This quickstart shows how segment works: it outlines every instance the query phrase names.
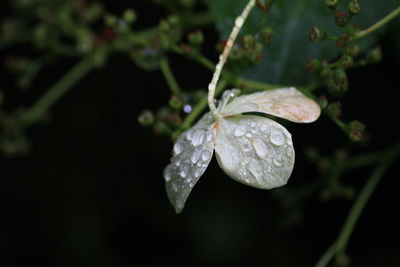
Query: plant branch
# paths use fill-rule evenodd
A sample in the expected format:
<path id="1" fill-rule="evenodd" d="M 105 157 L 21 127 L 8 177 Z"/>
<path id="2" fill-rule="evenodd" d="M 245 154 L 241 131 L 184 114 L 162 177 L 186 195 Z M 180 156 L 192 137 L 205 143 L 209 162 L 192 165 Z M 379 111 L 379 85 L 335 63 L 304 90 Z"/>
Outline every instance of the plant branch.
<path id="1" fill-rule="evenodd" d="M 40 119 L 43 115 L 83 77 L 92 70 L 95 65 L 95 62 L 92 54 L 84 58 L 78 63 L 68 72 L 59 80 L 43 95 L 33 104 L 34 105 L 19 116 L 21 126 L 25 128 L 30 126 Z"/>
<path id="2" fill-rule="evenodd" d="M 162 72 L 171 91 L 171 92 L 177 96 L 180 96 L 182 93 L 182 91 L 177 82 L 172 72 L 168 61 L 165 57 L 161 57 L 160 62 L 160 67 Z"/>
<path id="3" fill-rule="evenodd" d="M 400 152 L 400 145 L 397 145 L 386 154 L 381 160 L 379 164 L 372 173 L 362 189 L 362 190 L 349 213 L 347 218 L 337 239 L 325 252 L 317 263 L 315 267 L 324 267 L 337 255 L 343 255 L 346 249 L 346 247 L 354 228 L 361 214 L 373 192 L 384 175 L 390 165 L 396 158 L 396 157 Z"/>
<path id="4" fill-rule="evenodd" d="M 374 24 L 368 28 L 364 30 L 357 33 L 354 37 L 355 40 L 363 38 L 369 34 L 377 30 L 389 22 L 393 19 L 400 14 L 400 6 L 399 6 L 386 16 L 382 19 Z"/>

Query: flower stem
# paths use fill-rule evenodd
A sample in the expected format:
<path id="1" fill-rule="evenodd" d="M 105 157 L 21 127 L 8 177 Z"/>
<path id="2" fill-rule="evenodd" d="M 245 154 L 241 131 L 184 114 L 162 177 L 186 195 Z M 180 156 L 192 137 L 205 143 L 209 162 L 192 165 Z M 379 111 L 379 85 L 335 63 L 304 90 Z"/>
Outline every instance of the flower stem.
<path id="1" fill-rule="evenodd" d="M 20 115 L 21 126 L 26 128 L 30 126 L 40 119 L 59 99 L 63 96 L 83 77 L 92 70 L 95 65 L 95 62 L 92 54 L 84 58 L 78 63 L 58 81 L 43 95 L 35 102 L 33 106 Z"/>
<path id="2" fill-rule="evenodd" d="M 384 175 L 386 171 L 390 165 L 396 158 L 400 152 L 400 144 L 389 151 L 386 155 L 382 157 L 380 162 L 371 175 L 363 187 L 361 192 L 353 205 L 343 226 L 339 236 L 335 242 L 329 247 L 319 260 L 316 265 L 316 267 L 324 267 L 337 255 L 343 255 L 346 249 L 346 247 L 354 228 L 361 214 L 373 192 Z"/>
<path id="3" fill-rule="evenodd" d="M 377 30 L 390 21 L 400 14 L 400 6 L 399 6 L 386 16 L 384 18 L 377 22 L 373 25 L 366 29 L 357 33 L 354 37 L 355 40 L 363 38 L 369 34 Z"/>
<path id="4" fill-rule="evenodd" d="M 224 65 L 227 60 L 233 45 L 240 31 L 250 12 L 255 5 L 256 0 L 250 0 L 239 17 L 236 18 L 235 22 L 235 26 L 234 26 L 226 44 L 222 53 L 219 61 L 215 68 L 214 74 L 212 79 L 208 87 L 208 105 L 213 116 L 218 120 L 218 115 L 216 106 L 214 100 L 215 91 L 222 69 Z"/>
<path id="5" fill-rule="evenodd" d="M 169 87 L 173 94 L 177 95 L 175 96 L 180 96 L 182 92 L 182 91 L 177 82 L 172 72 L 169 64 L 166 58 L 165 57 L 161 57 L 160 62 L 160 67 L 163 74 Z"/>
<path id="6" fill-rule="evenodd" d="M 178 131 L 182 131 L 188 129 L 196 120 L 201 114 L 203 112 L 207 105 L 207 98 L 202 98 L 193 109 L 191 113 L 185 118 L 180 127 Z M 221 80 L 216 89 L 215 94 L 217 96 L 224 90 L 228 82 L 226 79 L 221 79 Z"/>

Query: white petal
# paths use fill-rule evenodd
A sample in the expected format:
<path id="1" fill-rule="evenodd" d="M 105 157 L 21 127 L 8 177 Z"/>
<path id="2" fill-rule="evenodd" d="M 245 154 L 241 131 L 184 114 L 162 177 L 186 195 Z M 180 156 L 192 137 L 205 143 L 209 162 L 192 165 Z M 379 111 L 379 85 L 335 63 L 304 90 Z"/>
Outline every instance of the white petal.
<path id="1" fill-rule="evenodd" d="M 209 113 L 207 113 L 203 118 L 190 129 L 180 135 L 174 146 L 171 162 L 164 170 L 164 178 L 166 181 L 166 190 L 170 201 L 177 213 L 181 212 L 192 189 L 207 167 L 212 158 L 214 146 L 215 135 L 216 131 L 213 127 L 213 122 Z"/>
<path id="2" fill-rule="evenodd" d="M 304 123 L 314 122 L 320 115 L 321 111 L 319 105 L 313 100 L 309 98 L 293 87 L 288 88 L 283 88 L 272 90 L 255 93 L 238 97 L 228 104 L 223 110 L 223 115 L 228 116 L 248 112 L 260 112 L 272 115 L 295 122 Z"/>
<path id="3" fill-rule="evenodd" d="M 240 117 L 233 117 L 224 119 L 219 122 L 215 145 L 216 156 L 220 166 L 230 177 L 239 182 L 255 187 L 265 189 L 269 189 L 281 186 L 286 184 L 291 174 L 294 164 L 294 150 L 290 133 L 284 127 L 272 120 L 260 116 L 244 115 Z M 237 129 L 244 129 L 245 133 L 241 130 L 237 132 Z"/>

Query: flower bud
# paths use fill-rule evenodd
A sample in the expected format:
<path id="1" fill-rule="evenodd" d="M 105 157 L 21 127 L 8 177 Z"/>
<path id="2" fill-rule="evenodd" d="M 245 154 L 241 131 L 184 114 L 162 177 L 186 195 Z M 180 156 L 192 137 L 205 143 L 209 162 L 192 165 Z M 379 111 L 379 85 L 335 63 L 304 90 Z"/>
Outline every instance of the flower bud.
<path id="1" fill-rule="evenodd" d="M 128 9 L 124 11 L 123 16 L 124 21 L 128 23 L 134 23 L 132 22 L 136 21 L 137 17 L 136 12 L 132 9 Z"/>
<path id="2" fill-rule="evenodd" d="M 355 142 L 358 142 L 362 140 L 366 127 L 366 125 L 358 121 L 353 121 L 348 124 L 348 134 L 350 139 Z"/>
<path id="3" fill-rule="evenodd" d="M 346 72 L 343 69 L 339 68 L 334 71 L 334 72 L 332 76 L 328 79 L 327 84 L 329 93 L 335 96 L 340 96 L 344 94 L 348 89 L 348 80 Z"/>
<path id="4" fill-rule="evenodd" d="M 306 67 L 307 71 L 312 72 L 319 70 L 321 68 L 322 64 L 318 59 L 309 58 L 307 61 L 306 65 L 305 63 L 305 69 Z"/>
<path id="5" fill-rule="evenodd" d="M 325 0 L 325 4 L 326 4 L 328 8 L 333 9 L 335 9 L 339 1 L 340 0 Z"/>
<path id="6" fill-rule="evenodd" d="M 380 47 L 377 47 L 371 50 L 367 53 L 366 58 L 367 63 L 372 64 L 380 62 L 382 58 L 382 51 Z"/>
<path id="7" fill-rule="evenodd" d="M 198 31 L 194 31 L 196 32 L 189 33 L 188 38 L 189 42 L 194 45 L 200 45 L 204 40 L 203 34 L 200 30 Z"/>
<path id="8" fill-rule="evenodd" d="M 169 106 L 173 109 L 178 110 L 182 108 L 183 104 L 182 100 L 176 96 L 174 95 L 173 94 L 169 101 Z"/>
<path id="9" fill-rule="evenodd" d="M 358 2 L 358 0 L 352 0 L 348 5 L 348 9 L 350 14 L 355 15 L 359 13 L 360 11 L 360 6 Z"/>
<path id="10" fill-rule="evenodd" d="M 310 30 L 309 38 L 311 42 L 315 43 L 319 43 L 320 42 L 326 38 L 326 32 L 322 29 L 316 26 L 312 26 Z"/>
<path id="11" fill-rule="evenodd" d="M 253 48 L 255 44 L 255 41 L 253 36 L 249 34 L 243 37 L 243 45 L 245 50 L 249 50 Z"/>
<path id="12" fill-rule="evenodd" d="M 153 125 L 155 120 L 154 115 L 151 111 L 147 110 L 145 110 L 139 115 L 138 120 L 138 121 L 141 125 L 146 126 L 148 126 Z"/>
<path id="13" fill-rule="evenodd" d="M 327 106 L 327 113 L 330 117 L 335 118 L 340 118 L 340 117 L 342 113 L 341 103 L 339 102 L 335 102 L 330 104 Z"/>
<path id="14" fill-rule="evenodd" d="M 274 32 L 272 28 L 268 26 L 266 26 L 261 29 L 261 40 L 264 44 L 269 46 L 270 44 L 271 46 L 272 42 Z"/>
<path id="15" fill-rule="evenodd" d="M 348 55 L 343 55 L 341 59 L 339 61 L 339 66 L 340 68 L 344 68 L 344 69 L 353 65 L 354 62 L 352 57 Z"/>
<path id="16" fill-rule="evenodd" d="M 328 105 L 329 104 L 327 99 L 325 95 L 320 96 L 317 100 L 318 104 L 320 105 L 321 109 L 325 109 Z"/>
<path id="17" fill-rule="evenodd" d="M 275 0 L 257 0 L 257 5 L 261 10 L 265 11 L 269 11 L 273 4 L 274 4 Z"/>
<path id="18" fill-rule="evenodd" d="M 342 27 L 346 26 L 348 23 L 350 18 L 349 13 L 345 12 L 335 11 L 335 22 L 337 26 Z"/>

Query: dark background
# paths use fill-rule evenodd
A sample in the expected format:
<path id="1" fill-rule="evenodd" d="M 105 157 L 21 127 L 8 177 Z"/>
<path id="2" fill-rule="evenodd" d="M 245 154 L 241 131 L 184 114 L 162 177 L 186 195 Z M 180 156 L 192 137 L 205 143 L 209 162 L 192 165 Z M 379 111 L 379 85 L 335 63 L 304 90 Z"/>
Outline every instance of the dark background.
<path id="1" fill-rule="evenodd" d="M 161 172 L 169 160 L 172 143 L 168 138 L 154 135 L 151 129 L 140 126 L 136 120 L 142 109 L 156 109 L 168 102 L 169 91 L 160 71 L 146 72 L 135 67 L 126 55 L 114 55 L 104 68 L 91 72 L 53 108 L 50 122 L 30 128 L 28 132 L 32 147 L 28 156 L 10 159 L 0 156 L 0 266 L 312 266 L 337 236 L 353 201 L 338 199 L 324 203 L 316 193 L 298 206 L 302 210 L 298 223 L 290 226 L 282 222 L 288 215 L 273 191 L 264 191 L 244 186 L 227 178 L 214 159 L 192 193 L 182 214 L 176 215 L 166 196 Z M 383 61 L 376 65 L 350 71 L 350 91 L 343 101 L 345 120 L 358 119 L 366 123 L 371 140 L 368 147 L 350 145 L 355 152 L 372 151 L 387 148 L 399 140 L 397 128 L 399 111 L 400 55 L 393 38 L 389 35 L 383 35 L 380 42 L 384 54 Z M 348 252 L 352 259 L 352 266 L 400 266 L 400 238 L 398 210 L 399 165 L 397 161 L 390 169 L 372 197 L 355 230 L 348 246 Z M 304 159 L 304 149 L 309 146 L 317 147 L 327 155 L 332 154 L 336 148 L 348 145 L 347 137 L 324 115 L 318 122 L 310 125 L 289 125 L 297 152 L 295 169 L 287 187 L 295 188 L 317 179 L 316 167 Z M 62 60 L 43 71 L 30 91 L 8 93 L 8 105 L 13 106 L 30 103 L 74 64 L 74 60 Z M 183 88 L 204 88 L 212 74 L 192 62 L 172 56 L 171 65 Z M 139 16 L 139 28 L 155 25 L 166 11 L 141 1 L 114 1 L 105 3 L 108 10 L 119 15 L 128 6 L 135 8 Z M 353 185 L 358 191 L 373 169 L 367 168 L 352 172 L 343 178 L 344 183 Z M 219 37 L 213 28 L 206 28 L 206 54 L 215 60 L 214 45 Z"/>

